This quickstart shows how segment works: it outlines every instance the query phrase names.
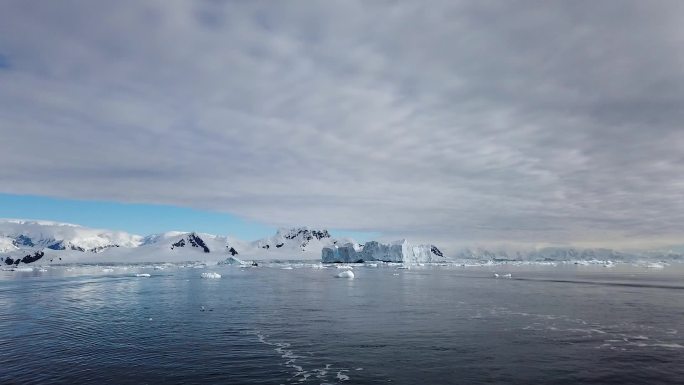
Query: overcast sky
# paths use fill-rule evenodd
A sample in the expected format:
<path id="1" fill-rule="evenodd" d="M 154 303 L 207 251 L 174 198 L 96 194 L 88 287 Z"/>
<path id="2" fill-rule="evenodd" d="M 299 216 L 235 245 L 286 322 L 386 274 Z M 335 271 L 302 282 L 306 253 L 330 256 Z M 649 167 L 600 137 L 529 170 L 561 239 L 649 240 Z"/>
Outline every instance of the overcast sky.
<path id="1" fill-rule="evenodd" d="M 0 4 L 0 192 L 123 202 L 156 203 L 227 212 L 269 226 L 310 225 L 449 243 L 498 243 L 650 246 L 684 242 L 684 1 L 360 1 L 50 1 L 4 0 Z"/>

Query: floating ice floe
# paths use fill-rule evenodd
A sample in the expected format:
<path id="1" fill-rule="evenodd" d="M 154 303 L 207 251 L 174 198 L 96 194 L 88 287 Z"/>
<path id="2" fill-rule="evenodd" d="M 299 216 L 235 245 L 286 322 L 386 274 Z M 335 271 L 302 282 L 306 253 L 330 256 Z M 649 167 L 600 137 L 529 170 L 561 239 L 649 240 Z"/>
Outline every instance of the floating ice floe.
<path id="1" fill-rule="evenodd" d="M 114 271 L 113 269 L 109 268 L 106 268 L 102 269 L 102 272 L 106 273 L 110 273 Z"/>
<path id="2" fill-rule="evenodd" d="M 213 272 L 206 272 L 201 274 L 201 278 L 206 279 L 218 279 L 222 277 L 220 274 Z"/>
<path id="3" fill-rule="evenodd" d="M 502 274 L 494 273 L 494 278 L 512 278 L 512 274 L 508 273 L 506 274 Z"/>
<path id="4" fill-rule="evenodd" d="M 645 266 L 646 268 L 657 269 L 662 269 L 666 266 L 662 263 L 657 262 L 653 263 L 650 263 Z"/>
<path id="5" fill-rule="evenodd" d="M 350 270 L 345 270 L 334 276 L 337 278 L 347 278 L 351 279 L 355 278 L 355 277 L 354 273 Z"/>
<path id="6" fill-rule="evenodd" d="M 147 273 L 138 273 L 134 276 L 139 277 L 151 277 L 151 275 Z"/>

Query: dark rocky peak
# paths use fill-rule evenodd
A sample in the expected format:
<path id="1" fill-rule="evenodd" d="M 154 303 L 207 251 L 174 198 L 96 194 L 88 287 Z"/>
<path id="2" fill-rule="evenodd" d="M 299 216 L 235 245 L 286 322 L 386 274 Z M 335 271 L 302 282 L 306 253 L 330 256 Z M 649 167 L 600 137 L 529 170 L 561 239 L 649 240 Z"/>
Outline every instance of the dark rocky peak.
<path id="1" fill-rule="evenodd" d="M 13 239 L 12 243 L 17 247 L 25 246 L 26 247 L 33 247 L 36 245 L 35 244 L 31 238 L 27 236 L 22 234 Z"/>
<path id="2" fill-rule="evenodd" d="M 25 264 L 32 263 L 36 261 L 41 259 L 44 255 L 45 254 L 41 251 L 36 251 L 36 252 L 32 254 L 28 254 L 21 258 L 14 259 L 8 256 L 4 261 L 6 265 L 19 265 L 19 263 L 23 263 Z"/>
<path id="3" fill-rule="evenodd" d="M 443 258 L 444 256 L 443 254 L 436 246 L 432 245 L 431 246 L 431 253 L 435 255 Z"/>
<path id="4" fill-rule="evenodd" d="M 327 230 L 313 230 L 306 228 L 299 228 L 297 229 L 292 229 L 283 235 L 285 239 L 294 239 L 299 237 L 303 240 L 307 241 L 311 240 L 315 238 L 319 240 L 326 238 L 330 238 L 331 236 Z"/>
<path id="5" fill-rule="evenodd" d="M 192 232 L 171 245 L 171 249 L 178 247 L 184 247 L 189 244 L 191 247 L 200 248 L 206 253 L 210 253 L 210 250 L 202 238 L 197 235 L 196 233 Z"/>

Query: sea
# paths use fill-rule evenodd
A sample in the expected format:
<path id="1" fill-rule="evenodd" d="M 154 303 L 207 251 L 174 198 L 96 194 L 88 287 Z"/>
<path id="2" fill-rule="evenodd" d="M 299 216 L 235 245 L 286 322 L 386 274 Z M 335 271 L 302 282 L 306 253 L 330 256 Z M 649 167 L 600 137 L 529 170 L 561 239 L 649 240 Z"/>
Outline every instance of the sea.
<path id="1" fill-rule="evenodd" d="M 607 266 L 566 263 L 420 266 L 353 265 L 354 279 L 334 277 L 344 269 L 307 262 L 261 264 L 257 267 L 186 265 L 57 266 L 0 271 L 0 384 L 493 384 L 684 384 L 684 266 L 679 264 L 651 267 L 624 263 Z M 220 278 L 201 278 L 207 272 L 219 273 Z"/>

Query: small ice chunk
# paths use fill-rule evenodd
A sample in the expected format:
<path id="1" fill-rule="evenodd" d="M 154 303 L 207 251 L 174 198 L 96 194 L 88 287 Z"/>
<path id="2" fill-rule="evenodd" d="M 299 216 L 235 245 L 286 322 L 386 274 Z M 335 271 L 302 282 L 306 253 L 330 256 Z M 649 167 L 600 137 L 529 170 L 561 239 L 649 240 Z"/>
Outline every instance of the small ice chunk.
<path id="1" fill-rule="evenodd" d="M 342 372 L 345 372 L 346 370 L 343 371 L 338 371 L 336 374 L 336 378 L 340 381 L 346 381 L 350 380 L 350 377 Z"/>
<path id="2" fill-rule="evenodd" d="M 139 277 L 151 277 L 151 275 L 147 273 L 138 273 L 134 276 Z"/>
<path id="3" fill-rule="evenodd" d="M 110 268 L 104 268 L 102 271 L 102 272 L 107 273 L 113 272 L 114 270 Z"/>
<path id="4" fill-rule="evenodd" d="M 512 274 L 508 273 L 506 274 L 502 274 L 494 273 L 494 278 L 512 278 Z"/>
<path id="5" fill-rule="evenodd" d="M 201 278 L 206 279 L 217 279 L 221 278 L 221 275 L 217 273 L 213 272 L 206 272 L 201 274 Z"/>
<path id="6" fill-rule="evenodd" d="M 355 277 L 354 273 L 350 270 L 345 270 L 334 276 L 337 278 L 347 278 L 351 279 L 355 278 Z"/>

